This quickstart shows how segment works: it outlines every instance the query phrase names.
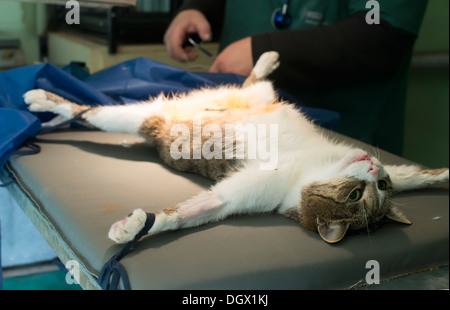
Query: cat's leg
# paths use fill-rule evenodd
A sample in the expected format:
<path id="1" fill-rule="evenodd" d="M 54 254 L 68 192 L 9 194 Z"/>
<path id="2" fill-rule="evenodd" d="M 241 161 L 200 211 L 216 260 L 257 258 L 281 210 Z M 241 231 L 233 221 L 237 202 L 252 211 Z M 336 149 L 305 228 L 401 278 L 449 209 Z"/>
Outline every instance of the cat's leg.
<path id="1" fill-rule="evenodd" d="M 155 221 L 148 233 L 152 234 L 163 231 L 179 229 L 185 227 L 192 227 L 200 225 L 207 222 L 219 220 L 218 215 L 218 211 L 224 207 L 225 203 L 215 192 L 204 192 L 199 195 L 192 198 L 184 202 L 155 213 Z M 110 239 L 118 243 L 125 243 L 131 241 L 141 230 L 144 226 L 147 217 L 146 212 L 141 209 L 136 209 L 128 217 L 113 224 L 110 229 L 108 235 Z"/>
<path id="2" fill-rule="evenodd" d="M 222 220 L 228 216 L 234 214 L 267 213 L 275 210 L 282 200 L 289 182 L 288 178 L 281 178 L 279 171 L 242 170 L 236 173 L 220 182 L 209 191 L 204 192 L 186 201 L 156 213 L 155 221 L 148 233 L 152 234 L 168 230 L 172 230 L 197 226 L 211 222 L 216 222 Z M 125 219 L 118 221 L 111 226 L 109 233 L 109 238 L 118 243 L 124 243 L 130 241 L 144 226 L 146 219 L 146 214 L 142 209 L 137 209 Z"/>
<path id="3" fill-rule="evenodd" d="M 445 183 L 449 181 L 449 168 L 437 169 L 423 169 L 417 166 L 413 166 L 403 165 L 399 166 L 389 165 L 385 165 L 384 168 L 389 175 L 392 182 L 394 192 L 411 190 L 429 187 L 431 186 Z"/>
<path id="4" fill-rule="evenodd" d="M 91 125 L 102 130 L 117 133 L 125 133 L 139 135 L 141 127 L 145 120 L 153 115 L 158 115 L 162 109 L 163 101 L 162 97 L 155 98 L 152 102 L 141 103 L 125 105 L 103 106 L 92 107 L 85 105 L 78 105 L 50 92 L 40 89 L 37 89 L 26 92 L 24 96 L 25 103 L 29 105 L 29 110 L 35 112 L 52 112 L 63 116 L 64 118 L 69 119 L 84 111 L 89 110 L 82 115 L 82 119 Z"/>
<path id="5" fill-rule="evenodd" d="M 244 82 L 242 86 L 244 88 L 259 81 L 266 79 L 268 75 L 270 75 L 273 71 L 277 69 L 279 65 L 279 53 L 273 51 L 263 53 L 257 61 L 250 74 Z"/>
<path id="6" fill-rule="evenodd" d="M 76 104 L 65 99 L 60 96 L 45 90 L 41 89 L 35 89 L 27 92 L 23 95 L 25 103 L 28 104 L 28 109 L 33 112 L 52 112 L 62 116 L 67 119 L 73 118 L 73 117 L 81 112 L 90 108 L 89 106 Z"/>

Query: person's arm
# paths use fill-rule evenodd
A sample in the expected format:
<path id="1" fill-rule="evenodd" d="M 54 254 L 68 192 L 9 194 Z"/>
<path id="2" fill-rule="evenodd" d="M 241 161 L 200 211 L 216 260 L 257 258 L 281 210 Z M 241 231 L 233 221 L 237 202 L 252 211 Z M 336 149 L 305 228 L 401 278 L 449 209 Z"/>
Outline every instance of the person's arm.
<path id="1" fill-rule="evenodd" d="M 297 86 L 302 85 L 318 87 L 326 87 L 354 83 L 388 75 L 397 69 L 406 55 L 410 52 L 415 40 L 416 36 L 406 31 L 392 27 L 389 23 L 382 19 L 379 25 L 368 25 L 365 20 L 365 13 L 358 13 L 343 21 L 320 27 L 297 30 L 290 30 L 260 34 L 251 36 L 253 62 L 265 51 L 275 50 L 279 52 L 281 65 L 272 77 L 275 81 L 279 81 L 285 86 Z"/>

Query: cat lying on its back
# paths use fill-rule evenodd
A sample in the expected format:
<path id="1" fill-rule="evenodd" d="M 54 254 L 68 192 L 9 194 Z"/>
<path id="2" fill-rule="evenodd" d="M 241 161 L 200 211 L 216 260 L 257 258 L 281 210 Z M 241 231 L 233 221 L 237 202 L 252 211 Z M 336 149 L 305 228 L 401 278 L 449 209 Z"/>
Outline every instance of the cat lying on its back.
<path id="1" fill-rule="evenodd" d="M 212 89 L 207 88 L 169 97 L 159 96 L 143 103 L 121 106 L 104 106 L 92 108 L 75 104 L 45 90 L 32 90 L 23 95 L 31 111 L 50 111 L 71 118 L 84 111 L 82 118 L 91 125 L 106 131 L 133 134 L 143 137 L 156 147 L 163 161 L 177 170 L 194 172 L 219 182 L 212 188 L 186 201 L 158 212 L 149 233 L 196 226 L 209 222 L 221 220 L 232 214 L 258 213 L 275 211 L 293 219 L 305 227 L 318 232 L 326 242 L 333 243 L 342 239 L 347 231 L 365 229 L 385 218 L 407 224 L 411 223 L 400 210 L 391 204 L 390 198 L 394 192 L 425 187 L 449 181 L 449 169 L 423 170 L 416 166 L 383 166 L 378 159 L 360 149 L 330 140 L 295 107 L 278 99 L 271 83 L 263 80 L 278 66 L 278 53 L 269 52 L 262 55 L 242 87 L 236 86 L 225 86 Z M 142 209 L 138 209 L 126 218 L 113 224 L 108 236 L 117 243 L 129 242 L 144 226 L 146 214 Z"/>

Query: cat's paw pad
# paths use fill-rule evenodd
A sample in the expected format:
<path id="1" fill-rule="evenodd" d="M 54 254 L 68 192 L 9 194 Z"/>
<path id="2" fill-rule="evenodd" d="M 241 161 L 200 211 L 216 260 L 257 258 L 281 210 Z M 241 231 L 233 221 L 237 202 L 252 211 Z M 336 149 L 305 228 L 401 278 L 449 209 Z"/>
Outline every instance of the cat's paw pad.
<path id="1" fill-rule="evenodd" d="M 108 237 L 117 243 L 126 243 L 134 239 L 135 236 L 141 231 L 145 224 L 147 218 L 147 214 L 141 209 L 136 209 L 126 218 L 122 220 L 118 221 L 112 225 L 109 231 Z"/>
<path id="2" fill-rule="evenodd" d="M 35 89 L 27 92 L 23 95 L 24 101 L 28 106 L 29 104 L 28 109 L 33 112 L 43 112 L 52 111 L 52 110 L 56 104 L 56 103 L 48 98 L 47 93 L 45 90 L 39 89 Z"/>
<path id="3" fill-rule="evenodd" d="M 279 60 L 279 56 L 278 52 L 274 51 L 269 51 L 271 52 L 266 52 L 262 54 L 255 65 L 253 69 L 253 71 L 258 79 L 263 79 L 266 77 L 275 70 L 277 69 L 280 63 Z"/>

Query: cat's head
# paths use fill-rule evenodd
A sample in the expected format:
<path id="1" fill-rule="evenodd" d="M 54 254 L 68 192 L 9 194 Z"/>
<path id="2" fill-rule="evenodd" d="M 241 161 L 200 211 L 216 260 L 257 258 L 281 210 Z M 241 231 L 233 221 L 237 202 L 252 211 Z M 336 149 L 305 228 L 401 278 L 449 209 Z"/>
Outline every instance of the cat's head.
<path id="1" fill-rule="evenodd" d="M 391 204 L 391 198 L 393 191 L 393 185 L 390 177 L 382 165 L 376 158 L 371 158 L 364 151 L 357 150 L 334 163 L 329 168 L 327 175 L 318 177 L 307 184 L 302 188 L 300 205 L 301 209 L 297 219 L 302 225 L 310 229 L 317 231 L 326 242 L 333 243 L 340 241 L 349 230 L 357 231 L 371 228 L 382 219 L 387 217 L 395 221 L 407 224 L 412 224 L 396 207 Z"/>

